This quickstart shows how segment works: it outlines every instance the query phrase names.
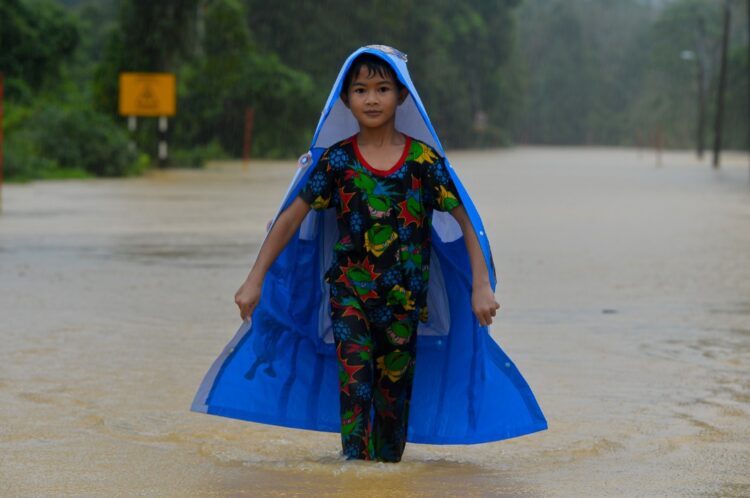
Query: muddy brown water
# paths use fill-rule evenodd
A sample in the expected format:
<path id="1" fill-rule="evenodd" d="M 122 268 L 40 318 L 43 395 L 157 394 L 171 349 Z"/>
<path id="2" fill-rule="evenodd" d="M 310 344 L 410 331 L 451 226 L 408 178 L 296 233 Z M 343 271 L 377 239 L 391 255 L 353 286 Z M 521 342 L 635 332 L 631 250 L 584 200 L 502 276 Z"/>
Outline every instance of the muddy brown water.
<path id="1" fill-rule="evenodd" d="M 467 446 L 408 445 L 401 464 L 340 461 L 338 435 L 270 426 L 192 413 L 188 409 L 203 375 L 241 323 L 232 296 L 243 280 L 296 166 L 291 162 L 257 161 L 247 171 L 238 163 L 214 163 L 208 169 L 156 171 L 134 179 L 53 181 L 3 186 L 0 237 L 0 496 L 750 496 L 750 190 L 746 155 L 728 154 L 718 172 L 686 152 L 667 152 L 657 167 L 653 154 L 629 149 L 548 147 L 448 154 L 478 207 L 490 236 L 499 280 L 496 296 L 503 306 L 491 332 L 528 380 L 550 424 L 547 431 L 500 442 Z"/>

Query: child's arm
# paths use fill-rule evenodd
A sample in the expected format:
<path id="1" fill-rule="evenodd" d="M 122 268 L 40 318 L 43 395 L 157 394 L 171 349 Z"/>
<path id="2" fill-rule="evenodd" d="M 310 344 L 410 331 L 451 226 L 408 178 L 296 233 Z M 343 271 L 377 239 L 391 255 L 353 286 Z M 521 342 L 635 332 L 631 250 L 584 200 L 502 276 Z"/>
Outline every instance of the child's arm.
<path id="1" fill-rule="evenodd" d="M 245 321 L 249 319 L 260 298 L 263 280 L 269 268 L 297 230 L 312 206 L 298 196 L 278 217 L 267 236 L 261 247 L 257 258 L 245 281 L 235 295 L 235 303 L 239 306 L 241 318 Z"/>
<path id="2" fill-rule="evenodd" d="M 496 314 L 496 310 L 500 308 L 500 304 L 496 302 L 490 283 L 487 268 L 479 241 L 463 205 L 459 205 L 449 212 L 457 220 L 462 230 L 469 255 L 472 272 L 472 308 L 481 325 L 485 326 L 492 323 L 492 319 Z"/>

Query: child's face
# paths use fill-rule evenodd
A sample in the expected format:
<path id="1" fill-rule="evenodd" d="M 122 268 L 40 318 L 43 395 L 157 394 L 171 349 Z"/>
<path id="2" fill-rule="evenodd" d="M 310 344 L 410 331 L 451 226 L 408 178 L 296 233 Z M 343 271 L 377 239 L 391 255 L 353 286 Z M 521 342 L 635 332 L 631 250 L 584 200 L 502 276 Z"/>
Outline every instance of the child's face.
<path id="1" fill-rule="evenodd" d="M 394 80 L 389 76 L 381 76 L 376 72 L 370 73 L 367 67 L 363 66 L 350 84 L 347 96 L 347 105 L 362 128 L 379 128 L 394 119 L 397 106 L 402 102 L 408 92 L 404 88 L 400 93 Z"/>

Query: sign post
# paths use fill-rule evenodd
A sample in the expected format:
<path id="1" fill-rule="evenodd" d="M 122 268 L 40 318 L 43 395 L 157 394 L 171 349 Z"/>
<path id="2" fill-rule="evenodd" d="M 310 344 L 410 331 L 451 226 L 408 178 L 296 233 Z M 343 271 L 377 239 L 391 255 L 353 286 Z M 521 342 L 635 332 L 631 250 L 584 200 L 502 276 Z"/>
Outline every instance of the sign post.
<path id="1" fill-rule="evenodd" d="M 3 146 L 4 142 L 3 121 L 3 115 L 4 111 L 3 107 L 4 99 L 4 74 L 0 71 L 0 214 L 2 211 L 2 198 L 3 176 L 3 163 L 4 153 Z"/>
<path id="2" fill-rule="evenodd" d="M 174 73 L 121 73 L 119 89 L 119 114 L 128 117 L 129 128 L 133 133 L 136 128 L 136 117 L 159 117 L 159 123 L 158 130 L 159 134 L 158 157 L 160 166 L 165 166 L 168 155 L 167 138 L 168 122 L 167 118 L 176 114 L 176 85 Z"/>
<path id="3" fill-rule="evenodd" d="M 254 108 L 248 107 L 245 111 L 245 121 L 243 141 L 243 170 L 248 171 L 251 150 L 252 138 L 252 133 L 254 117 Z"/>

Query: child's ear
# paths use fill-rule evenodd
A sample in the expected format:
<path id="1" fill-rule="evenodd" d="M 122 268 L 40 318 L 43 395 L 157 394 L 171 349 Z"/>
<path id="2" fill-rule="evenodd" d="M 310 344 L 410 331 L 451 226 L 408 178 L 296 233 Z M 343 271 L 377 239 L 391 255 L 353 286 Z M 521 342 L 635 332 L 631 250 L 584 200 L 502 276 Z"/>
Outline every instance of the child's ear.
<path id="1" fill-rule="evenodd" d="M 349 104 L 348 95 L 344 93 L 341 93 L 340 96 L 341 99 L 344 104 L 347 108 L 350 108 Z"/>
<path id="2" fill-rule="evenodd" d="M 405 86 L 400 90 L 399 95 L 398 104 L 400 105 L 405 101 L 409 94 L 408 90 Z"/>

